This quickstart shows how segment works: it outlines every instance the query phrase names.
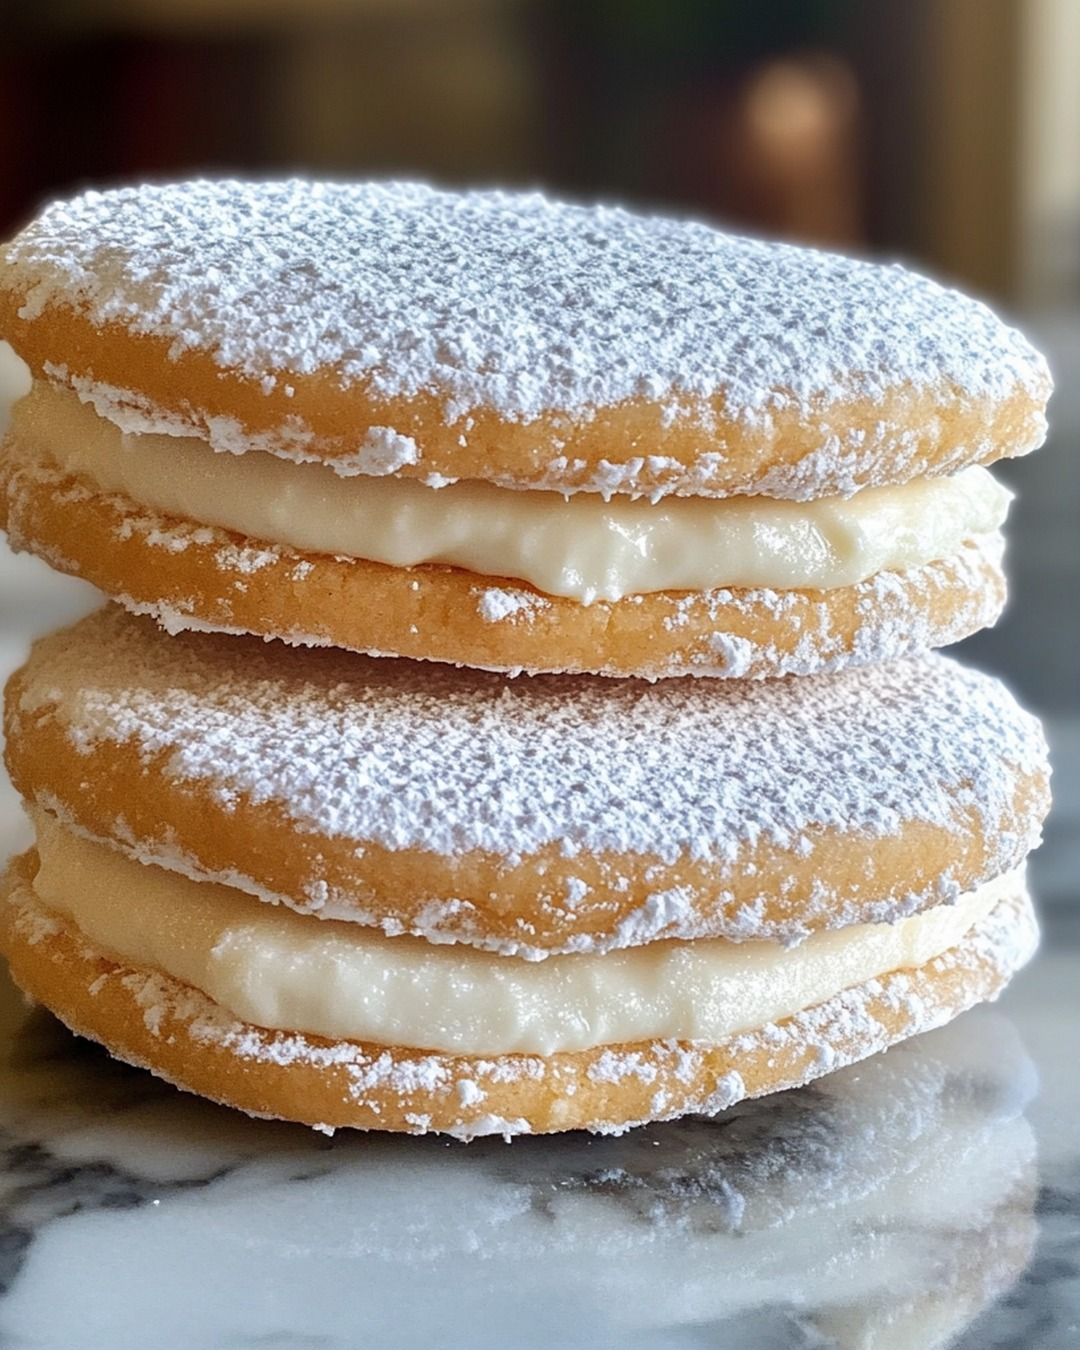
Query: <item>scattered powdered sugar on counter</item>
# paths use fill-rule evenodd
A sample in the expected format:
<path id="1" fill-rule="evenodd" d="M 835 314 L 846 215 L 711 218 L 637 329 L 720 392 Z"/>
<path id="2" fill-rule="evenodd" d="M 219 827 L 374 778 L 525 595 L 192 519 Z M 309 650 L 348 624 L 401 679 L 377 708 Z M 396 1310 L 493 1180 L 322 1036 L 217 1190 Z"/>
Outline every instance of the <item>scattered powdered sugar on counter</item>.
<path id="1" fill-rule="evenodd" d="M 1017 772 L 1040 773 L 1045 751 L 1040 729 L 997 681 L 938 657 L 898 661 L 809 680 L 612 682 L 564 675 L 508 680 L 475 671 L 404 661 L 366 659 L 333 650 L 284 649 L 261 641 L 190 633 L 164 643 L 152 625 L 111 607 L 38 644 L 26 670 L 17 717 L 53 716 L 78 747 L 105 741 L 135 743 L 147 757 L 168 752 L 168 776 L 201 782 L 226 811 L 239 798 L 277 804 L 302 831 L 449 856 L 481 850 L 500 856 L 530 854 L 552 844 L 594 853 L 649 854 L 670 865 L 683 858 L 724 863 L 761 836 L 792 848 L 809 829 L 828 828 L 887 836 L 916 819 L 968 836 L 974 816 L 989 825 L 1010 814 Z M 656 894 L 657 922 L 678 898 Z"/>
<path id="2" fill-rule="evenodd" d="M 991 400 L 1047 387 L 1046 365 L 1024 339 L 981 304 L 907 271 L 780 244 L 735 238 L 700 223 L 640 217 L 620 209 L 553 204 L 535 193 L 446 193 L 418 184 L 292 183 L 207 182 L 125 188 L 52 205 L 4 249 L 1 286 L 22 296 L 21 316 L 32 319 L 52 305 L 76 306 L 96 325 L 114 324 L 169 340 L 173 354 L 208 349 L 221 367 L 238 369 L 270 391 L 282 379 L 327 371 L 388 400 L 440 391 L 448 424 L 488 407 L 507 420 L 527 422 L 553 410 L 579 415 L 632 398 L 658 402 L 670 421 L 722 393 L 728 417 L 763 426 L 778 409 L 814 410 L 836 398 L 870 397 L 905 387 Z M 612 466 L 611 479 L 621 483 L 625 468 Z"/>

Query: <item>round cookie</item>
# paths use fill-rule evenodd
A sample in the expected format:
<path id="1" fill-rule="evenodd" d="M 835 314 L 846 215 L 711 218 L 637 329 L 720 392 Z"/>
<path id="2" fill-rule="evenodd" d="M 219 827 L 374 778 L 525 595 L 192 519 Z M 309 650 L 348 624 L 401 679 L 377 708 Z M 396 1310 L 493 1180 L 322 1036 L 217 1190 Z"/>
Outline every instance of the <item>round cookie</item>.
<path id="1" fill-rule="evenodd" d="M 116 1056 L 149 1069 L 182 1087 L 256 1115 L 279 1117 L 326 1128 L 348 1126 L 421 1133 L 431 1130 L 464 1138 L 582 1129 L 615 1134 L 641 1122 L 723 1109 L 742 1099 L 794 1087 L 944 1023 L 977 1001 L 995 997 L 1035 949 L 1037 933 L 1030 902 L 1022 892 L 1003 900 L 961 943 L 919 968 L 895 972 L 844 992 L 789 1019 L 711 1045 L 662 1041 L 599 1047 L 590 1051 L 549 1055 L 450 1055 L 271 1031 L 241 1022 L 193 988 L 158 971 L 120 964 L 42 906 L 33 892 L 34 857 L 29 853 L 13 862 L 3 880 L 0 938 L 16 982 L 79 1033 L 100 1041 Z"/>
<path id="2" fill-rule="evenodd" d="M 1042 439 L 1049 377 L 1041 357 L 982 306 L 903 270 L 727 236 L 701 225 L 549 203 L 536 196 L 443 193 L 411 185 L 197 183 L 90 195 L 51 208 L 7 247 L 0 269 L 0 330 L 30 364 L 39 387 L 85 404 L 131 448 L 182 437 L 233 455 L 329 466 L 340 483 L 359 475 L 432 490 L 472 479 L 531 497 L 540 489 L 589 497 L 732 498 L 812 503 L 944 475 L 1034 448 Z M 18 430 L 18 411 L 1 472 L 11 538 L 172 628 L 214 628 L 499 669 L 591 671 L 610 675 L 771 675 L 824 670 L 954 641 L 995 619 L 1004 594 L 993 525 L 925 544 L 917 563 L 897 562 L 840 583 L 643 582 L 591 603 L 552 591 L 516 563 L 402 565 L 352 548 L 308 547 L 104 488 L 50 461 L 51 450 Z"/>
<path id="3" fill-rule="evenodd" d="M 110 607 L 36 644 L 30 660 L 8 685 L 6 764 L 24 798 L 127 855 L 199 878 L 215 878 L 298 911 L 527 958 L 634 947 L 662 938 L 714 937 L 792 943 L 819 931 L 900 919 L 970 891 L 1020 865 L 1037 840 L 1049 798 L 1045 744 L 1037 724 L 995 680 L 936 656 L 861 668 L 808 680 L 613 682 L 557 675 L 512 681 L 481 672 L 301 649 L 206 633 L 162 638 L 152 623 Z"/>

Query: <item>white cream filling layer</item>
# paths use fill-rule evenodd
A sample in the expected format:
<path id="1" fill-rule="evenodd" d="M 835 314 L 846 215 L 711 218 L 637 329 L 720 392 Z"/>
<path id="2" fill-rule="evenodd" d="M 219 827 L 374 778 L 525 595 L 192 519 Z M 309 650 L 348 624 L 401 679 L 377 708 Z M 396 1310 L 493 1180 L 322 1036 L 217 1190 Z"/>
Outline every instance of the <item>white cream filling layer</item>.
<path id="1" fill-rule="evenodd" d="M 351 923 L 318 919 L 262 903 L 231 888 L 133 861 L 109 846 L 83 839 L 40 812 L 36 819 L 41 866 L 34 887 L 45 905 L 69 918 L 92 942 L 126 963 L 158 969 L 197 988 L 244 1021 L 268 1028 L 461 1054 L 554 1053 L 658 1038 L 712 1042 L 783 1019 L 879 975 L 922 965 L 953 946 L 1004 896 L 1023 889 L 1022 871 L 1008 874 L 955 901 L 891 925 L 862 925 L 816 935 L 794 950 L 767 942 L 663 941 L 599 956 L 570 954 L 532 963 L 461 947 L 436 946 L 412 937 L 389 938 Z"/>
<path id="2" fill-rule="evenodd" d="M 470 480 L 435 488 L 415 480 L 365 476 L 342 478 L 325 465 L 295 463 L 256 449 L 240 455 L 218 453 L 197 437 L 126 433 L 67 390 L 39 381 L 13 413 L 11 434 L 48 453 L 64 470 L 152 509 L 292 548 L 401 566 L 441 562 L 483 575 L 524 580 L 546 593 L 587 603 L 658 591 L 743 587 L 831 589 L 857 583 L 882 570 L 905 570 L 956 554 L 965 541 L 994 532 L 1004 520 L 1011 495 L 982 467 L 970 467 L 953 476 L 861 491 L 852 497 L 797 502 L 760 497 L 639 499 L 507 489 Z"/>

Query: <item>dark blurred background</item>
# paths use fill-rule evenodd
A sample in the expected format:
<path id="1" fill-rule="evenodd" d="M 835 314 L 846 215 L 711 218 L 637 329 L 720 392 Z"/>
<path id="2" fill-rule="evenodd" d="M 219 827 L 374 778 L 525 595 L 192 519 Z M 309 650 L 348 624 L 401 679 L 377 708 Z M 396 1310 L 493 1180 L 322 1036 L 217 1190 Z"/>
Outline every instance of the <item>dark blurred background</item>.
<path id="1" fill-rule="evenodd" d="M 91 184 L 205 173 L 419 175 L 450 183 L 538 183 L 563 193 L 637 200 L 728 220 L 758 231 L 911 256 L 976 290 L 1010 302 L 1042 302 L 1077 284 L 1080 185 L 1080 11 L 1074 0 L 476 0 L 5 0 L 0 57 L 0 232 L 10 233 L 46 199 Z"/>
<path id="2" fill-rule="evenodd" d="M 1013 602 L 1000 627 L 965 644 L 968 658 L 1004 673 L 1027 701 L 1052 718 L 1063 765 L 1080 765 L 1080 523 L 1080 463 L 1074 447 L 1080 414 L 1080 0 L 390 0 L 3 0 L 0 45 L 0 236 L 12 233 L 49 197 L 128 180 L 222 173 L 421 177 L 448 184 L 534 185 L 583 199 L 607 198 L 698 215 L 751 231 L 907 260 L 979 294 L 1016 316 L 1049 353 L 1059 381 L 1050 448 L 1000 471 L 1021 492 L 1011 520 Z M 1080 839 L 1080 790 L 1060 782 L 1058 828 Z M 1078 857 L 1073 847 L 1067 863 L 1071 890 Z"/>

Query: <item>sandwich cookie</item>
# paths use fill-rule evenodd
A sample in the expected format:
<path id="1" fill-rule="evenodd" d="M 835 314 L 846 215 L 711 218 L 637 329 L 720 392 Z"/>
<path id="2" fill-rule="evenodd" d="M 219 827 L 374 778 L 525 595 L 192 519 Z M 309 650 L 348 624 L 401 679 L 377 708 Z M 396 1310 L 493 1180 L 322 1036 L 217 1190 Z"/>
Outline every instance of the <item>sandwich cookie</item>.
<path id="1" fill-rule="evenodd" d="M 208 628 L 494 669 L 646 676 L 809 674 L 952 642 L 996 619 L 1004 598 L 999 531 L 1008 497 L 981 466 L 1040 444 L 1050 380 L 1042 357 L 980 304 L 904 270 L 725 235 L 703 225 L 551 203 L 536 195 L 446 193 L 415 185 L 212 182 L 94 193 L 50 208 L 5 248 L 0 265 L 0 330 L 31 367 L 35 387 L 16 409 L 2 457 L 0 499 L 11 539 L 174 630 Z"/>
<path id="2" fill-rule="evenodd" d="M 41 642 L 8 687 L 6 732 L 9 771 L 35 817 L 38 845 L 8 870 L 2 938 L 16 981 L 80 1032 L 183 1086 L 251 1112 L 322 1124 L 472 1134 L 571 1129 L 616 1130 L 796 1085 L 928 1027 L 997 992 L 1031 952 L 1036 935 L 1022 870 L 1047 806 L 1047 765 L 1040 730 L 997 682 L 934 656 L 803 680 L 744 683 L 601 681 L 560 675 L 509 684 L 493 675 L 196 633 L 164 640 L 149 622 L 111 608 Z"/>

